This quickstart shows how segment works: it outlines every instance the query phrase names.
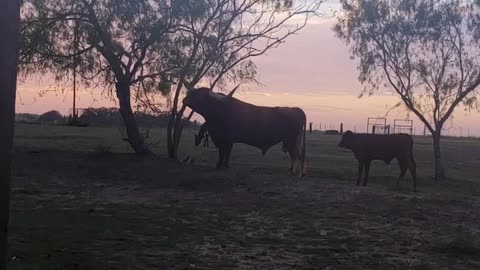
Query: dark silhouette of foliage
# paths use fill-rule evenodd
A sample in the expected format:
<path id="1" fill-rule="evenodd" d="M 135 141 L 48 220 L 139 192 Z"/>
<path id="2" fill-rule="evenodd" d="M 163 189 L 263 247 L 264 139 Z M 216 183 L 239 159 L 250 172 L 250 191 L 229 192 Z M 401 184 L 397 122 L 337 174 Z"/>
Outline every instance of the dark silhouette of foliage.
<path id="1" fill-rule="evenodd" d="M 55 110 L 51 110 L 40 115 L 38 120 L 40 121 L 38 122 L 55 122 L 62 121 L 64 118 L 60 112 Z"/>
<path id="2" fill-rule="evenodd" d="M 122 118 L 117 108 L 107 108 L 103 107 L 99 108 L 86 108 L 79 118 L 80 121 L 87 123 L 91 126 L 113 126 L 117 127 L 122 125 Z M 134 113 L 134 114 L 140 128 L 141 127 L 149 127 L 166 128 L 168 125 L 170 115 L 167 113 L 156 115 L 138 111 Z"/>

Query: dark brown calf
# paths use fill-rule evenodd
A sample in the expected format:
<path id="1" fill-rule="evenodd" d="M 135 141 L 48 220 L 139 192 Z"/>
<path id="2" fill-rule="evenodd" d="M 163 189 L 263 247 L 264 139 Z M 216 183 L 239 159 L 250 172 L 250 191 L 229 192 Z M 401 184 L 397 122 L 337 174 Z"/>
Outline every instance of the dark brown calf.
<path id="1" fill-rule="evenodd" d="M 370 166 L 372 160 L 382 160 L 388 164 L 395 158 L 398 160 L 400 167 L 400 175 L 397 181 L 397 185 L 399 184 L 399 180 L 403 178 L 408 168 L 409 169 L 413 179 L 413 188 L 416 192 L 416 164 L 413 157 L 413 140 L 411 136 L 407 134 L 375 135 L 376 134 L 355 134 L 351 131 L 347 131 L 343 135 L 339 145 L 340 147 L 350 149 L 354 154 L 359 163 L 358 172 L 357 185 L 360 185 L 360 180 L 362 176 L 362 172 L 365 171 L 363 185 L 367 186 L 368 177 Z"/>
<path id="2" fill-rule="evenodd" d="M 203 123 L 201 126 L 198 134 L 194 133 L 195 139 L 195 146 L 201 145 L 200 144 L 204 137 L 205 139 L 205 143 L 204 141 L 203 147 L 208 147 L 209 145 L 209 141 L 208 128 L 207 123 Z"/>

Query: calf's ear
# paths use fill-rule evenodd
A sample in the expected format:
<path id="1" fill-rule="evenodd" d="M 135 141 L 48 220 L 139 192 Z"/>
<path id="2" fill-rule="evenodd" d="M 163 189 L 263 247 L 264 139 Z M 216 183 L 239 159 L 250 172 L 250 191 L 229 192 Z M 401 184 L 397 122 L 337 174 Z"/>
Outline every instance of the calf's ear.
<path id="1" fill-rule="evenodd" d="M 194 85 L 184 80 L 182 80 L 183 85 L 186 87 L 187 91 L 187 95 L 191 93 L 191 92 L 195 90 L 194 86 L 192 86 Z"/>

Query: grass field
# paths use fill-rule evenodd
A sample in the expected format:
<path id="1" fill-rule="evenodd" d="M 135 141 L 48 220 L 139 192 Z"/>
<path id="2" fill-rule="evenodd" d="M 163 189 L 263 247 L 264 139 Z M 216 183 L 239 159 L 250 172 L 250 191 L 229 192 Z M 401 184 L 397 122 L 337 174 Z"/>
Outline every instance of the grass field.
<path id="1" fill-rule="evenodd" d="M 32 125 L 17 125 L 11 229 L 10 269 L 480 269 L 480 185 L 480 140 L 472 138 L 446 138 L 443 142 L 443 151 L 449 180 L 443 183 L 433 183 L 432 148 L 429 138 L 415 137 L 414 153 L 418 165 L 419 193 L 411 193 L 411 179 L 409 174 L 397 189 L 395 183 L 400 170 L 395 162 L 388 166 L 377 161 L 372 165 L 369 187 L 354 187 L 356 164 L 351 153 L 336 147 L 340 137 L 315 134 L 307 135 L 308 177 L 299 179 L 288 176 L 289 158 L 277 146 L 262 157 L 260 150 L 242 145 L 235 145 L 229 170 L 213 170 L 218 155 L 214 148 L 193 147 L 193 131 L 186 130 L 179 156 L 194 156 L 196 161 L 194 165 L 165 160 L 165 130 L 153 130 L 150 134 L 154 149 L 160 158 L 142 158 L 134 156 L 115 128 L 82 128 Z"/>

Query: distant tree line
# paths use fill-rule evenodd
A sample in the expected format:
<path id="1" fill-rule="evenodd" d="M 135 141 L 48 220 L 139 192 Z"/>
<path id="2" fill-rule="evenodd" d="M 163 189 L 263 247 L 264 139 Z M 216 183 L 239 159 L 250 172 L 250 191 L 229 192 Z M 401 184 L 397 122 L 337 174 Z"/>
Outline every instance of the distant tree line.
<path id="1" fill-rule="evenodd" d="M 110 127 L 114 126 L 117 127 L 123 125 L 123 120 L 118 108 L 112 107 L 108 108 L 103 107 L 99 108 L 88 108 L 80 115 L 79 120 L 81 123 L 85 123 L 91 126 L 106 126 Z M 16 114 L 16 123 L 41 124 L 58 124 L 60 125 L 68 123 L 68 116 L 63 116 L 59 111 L 51 110 L 40 115 L 25 113 Z M 167 128 L 170 115 L 166 113 L 156 115 L 144 112 L 136 111 L 134 115 L 140 127 L 150 127 Z M 190 127 L 194 124 L 191 122 L 187 122 L 187 127 Z"/>

